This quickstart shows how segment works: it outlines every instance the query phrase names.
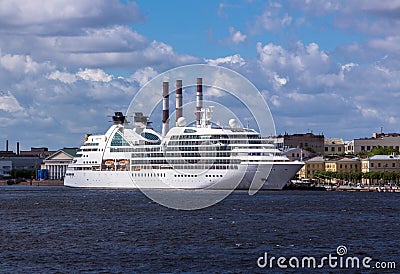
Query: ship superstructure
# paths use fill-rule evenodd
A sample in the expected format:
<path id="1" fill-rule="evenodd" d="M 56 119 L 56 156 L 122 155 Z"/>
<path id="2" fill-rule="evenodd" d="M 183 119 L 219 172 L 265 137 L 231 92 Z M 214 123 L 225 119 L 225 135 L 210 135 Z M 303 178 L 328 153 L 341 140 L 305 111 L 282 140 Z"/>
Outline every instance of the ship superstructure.
<path id="1" fill-rule="evenodd" d="M 161 135 L 152 128 L 149 122 L 149 118 L 139 112 L 135 114 L 131 123 L 121 112 L 116 112 L 112 119 L 114 123 L 104 135 L 87 135 L 78 155 L 68 167 L 64 181 L 65 186 L 76 187 L 109 188 L 144 188 L 148 189 L 157 188 L 202 189 L 206 188 L 217 189 L 248 189 L 252 187 L 264 189 L 281 189 L 304 164 L 300 162 L 292 162 L 269 142 L 253 129 L 239 127 L 234 119 L 229 120 L 229 127 L 222 127 L 212 124 L 212 108 L 203 108 L 202 101 L 202 80 L 198 77 L 196 89 L 196 124 L 187 126 L 185 119 L 182 115 L 182 83 L 179 79 L 176 84 L 176 126 L 168 129 L 169 113 L 169 101 L 168 82 L 163 82 L 163 123 Z"/>

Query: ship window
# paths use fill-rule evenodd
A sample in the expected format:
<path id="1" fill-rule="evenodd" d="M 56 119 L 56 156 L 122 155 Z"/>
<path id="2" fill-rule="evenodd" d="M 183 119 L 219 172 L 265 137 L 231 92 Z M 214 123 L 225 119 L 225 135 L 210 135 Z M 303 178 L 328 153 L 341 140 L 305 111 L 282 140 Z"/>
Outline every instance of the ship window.
<path id="1" fill-rule="evenodd" d="M 142 136 L 143 137 L 149 140 L 156 141 L 160 140 L 159 139 L 158 136 L 157 136 L 154 134 L 147 132 L 145 132 L 141 134 Z"/>
<path id="2" fill-rule="evenodd" d="M 198 131 L 191 129 L 186 129 L 185 128 L 184 133 L 195 133 Z"/>
<path id="3" fill-rule="evenodd" d="M 129 146 L 129 143 L 123 138 L 121 134 L 117 132 L 114 136 L 111 142 L 111 146 Z"/>

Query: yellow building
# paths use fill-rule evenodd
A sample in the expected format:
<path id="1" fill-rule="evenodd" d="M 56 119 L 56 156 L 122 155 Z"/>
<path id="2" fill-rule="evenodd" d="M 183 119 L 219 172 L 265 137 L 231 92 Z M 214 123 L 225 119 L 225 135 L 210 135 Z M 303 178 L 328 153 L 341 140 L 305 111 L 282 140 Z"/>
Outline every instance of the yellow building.
<path id="1" fill-rule="evenodd" d="M 386 180 L 394 180 L 388 178 L 384 180 L 381 176 L 385 174 L 392 173 L 396 173 L 400 172 L 400 156 L 392 155 L 374 155 L 374 156 L 361 160 L 362 170 L 363 173 L 368 173 L 372 172 L 376 174 L 370 174 L 371 177 L 367 177 L 363 179 L 363 183 L 368 184 L 376 184 Z"/>
<path id="2" fill-rule="evenodd" d="M 361 172 L 361 164 L 359 160 L 351 159 L 347 158 L 343 158 L 339 160 L 331 160 L 326 162 L 325 167 L 325 171 L 338 172 L 342 172 L 346 173 L 351 172 Z"/>
<path id="3" fill-rule="evenodd" d="M 315 172 L 322 171 L 326 170 L 325 169 L 325 164 L 326 160 L 322 157 L 321 156 L 317 156 L 317 157 L 312 158 L 305 162 L 304 166 L 300 169 L 298 173 L 300 179 L 312 179 Z"/>
<path id="4" fill-rule="evenodd" d="M 342 138 L 332 138 L 328 139 L 325 139 L 324 144 L 324 150 L 325 154 L 344 154 L 345 152 L 345 147 L 344 142 Z"/>
<path id="5" fill-rule="evenodd" d="M 400 156 L 390 155 L 375 155 L 373 156 L 362 160 L 362 171 L 363 173 L 368 172 L 400 172 Z"/>
<path id="6" fill-rule="evenodd" d="M 359 160 L 344 158 L 333 160 L 328 160 L 320 156 L 311 159 L 305 162 L 305 164 L 302 168 L 298 173 L 300 179 L 312 179 L 316 171 L 317 172 L 322 171 L 341 172 L 345 173 L 356 172 L 361 172 L 361 163 Z"/>

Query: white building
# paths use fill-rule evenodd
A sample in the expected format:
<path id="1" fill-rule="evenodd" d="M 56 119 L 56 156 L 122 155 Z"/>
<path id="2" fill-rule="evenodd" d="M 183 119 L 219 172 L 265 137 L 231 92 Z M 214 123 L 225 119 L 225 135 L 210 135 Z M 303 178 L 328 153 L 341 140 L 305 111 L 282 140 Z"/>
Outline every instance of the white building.
<path id="1" fill-rule="evenodd" d="M 12 161 L 8 160 L 0 160 L 0 179 L 7 178 L 11 177 L 12 163 Z"/>
<path id="2" fill-rule="evenodd" d="M 396 155 L 375 155 L 373 156 L 362 160 L 362 172 L 399 172 L 400 170 L 400 156 Z"/>
<path id="3" fill-rule="evenodd" d="M 400 134 L 396 133 L 386 134 L 382 133 L 380 134 L 374 133 L 372 138 L 365 138 L 355 139 L 346 144 L 345 150 L 346 154 L 356 154 L 362 151 L 370 152 L 374 147 L 380 146 L 385 148 L 390 147 L 399 151 L 400 147 Z"/>
<path id="4" fill-rule="evenodd" d="M 67 168 L 67 167 L 72 161 L 74 156 L 76 155 L 77 149 L 73 148 L 66 148 L 59 150 L 45 159 L 41 167 L 43 169 L 47 169 L 48 171 L 48 175 L 50 180 L 61 180 L 64 178 Z"/>
<path id="5" fill-rule="evenodd" d="M 288 157 L 291 161 L 297 161 L 295 160 L 302 161 L 316 156 L 316 154 L 300 148 L 288 148 L 288 149 L 283 151 L 282 153 Z"/>
<path id="6" fill-rule="evenodd" d="M 342 138 L 329 138 L 324 140 L 324 148 L 325 154 L 344 154 L 345 152 L 345 146 L 344 142 Z"/>

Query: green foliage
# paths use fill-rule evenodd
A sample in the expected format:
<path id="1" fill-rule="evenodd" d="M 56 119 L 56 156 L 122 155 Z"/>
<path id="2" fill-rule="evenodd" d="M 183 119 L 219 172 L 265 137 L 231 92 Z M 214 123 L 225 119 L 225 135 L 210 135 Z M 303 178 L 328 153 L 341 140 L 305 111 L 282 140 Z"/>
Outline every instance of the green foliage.
<path id="1" fill-rule="evenodd" d="M 29 179 L 32 177 L 30 176 L 35 176 L 35 171 L 31 170 L 19 170 L 13 169 L 10 174 L 12 178 L 22 178 Z"/>
<path id="2" fill-rule="evenodd" d="M 394 153 L 399 154 L 399 151 L 391 147 L 387 147 L 385 148 L 381 146 L 376 146 L 378 147 L 374 147 L 370 152 L 366 152 L 364 151 L 359 153 L 360 156 L 365 156 L 370 157 L 376 155 L 390 155 Z"/>
<path id="3" fill-rule="evenodd" d="M 371 185 L 375 185 L 387 183 L 397 183 L 397 185 L 400 181 L 400 172 L 389 172 L 391 171 L 380 172 L 374 171 L 376 172 L 367 172 L 362 175 L 364 179 L 368 179 L 369 180 Z"/>
<path id="4" fill-rule="evenodd" d="M 306 147 L 305 147 L 302 149 L 310 152 L 312 153 L 315 153 L 314 149 L 308 146 Z"/>
<path id="5" fill-rule="evenodd" d="M 393 183 L 400 184 L 400 172 L 393 172 L 389 171 L 381 172 L 364 172 L 366 173 L 358 172 L 341 172 L 323 171 L 319 171 L 314 173 L 313 178 L 322 180 L 327 181 L 331 181 L 335 179 L 347 181 L 355 183 L 359 182 L 363 179 L 369 180 L 369 184 L 374 185 Z"/>
<path id="6" fill-rule="evenodd" d="M 336 179 L 354 182 L 360 182 L 362 178 L 362 173 L 360 172 L 341 172 L 323 171 L 319 171 L 314 173 L 314 178 L 317 179 L 327 180 L 332 181 L 330 180 Z"/>

